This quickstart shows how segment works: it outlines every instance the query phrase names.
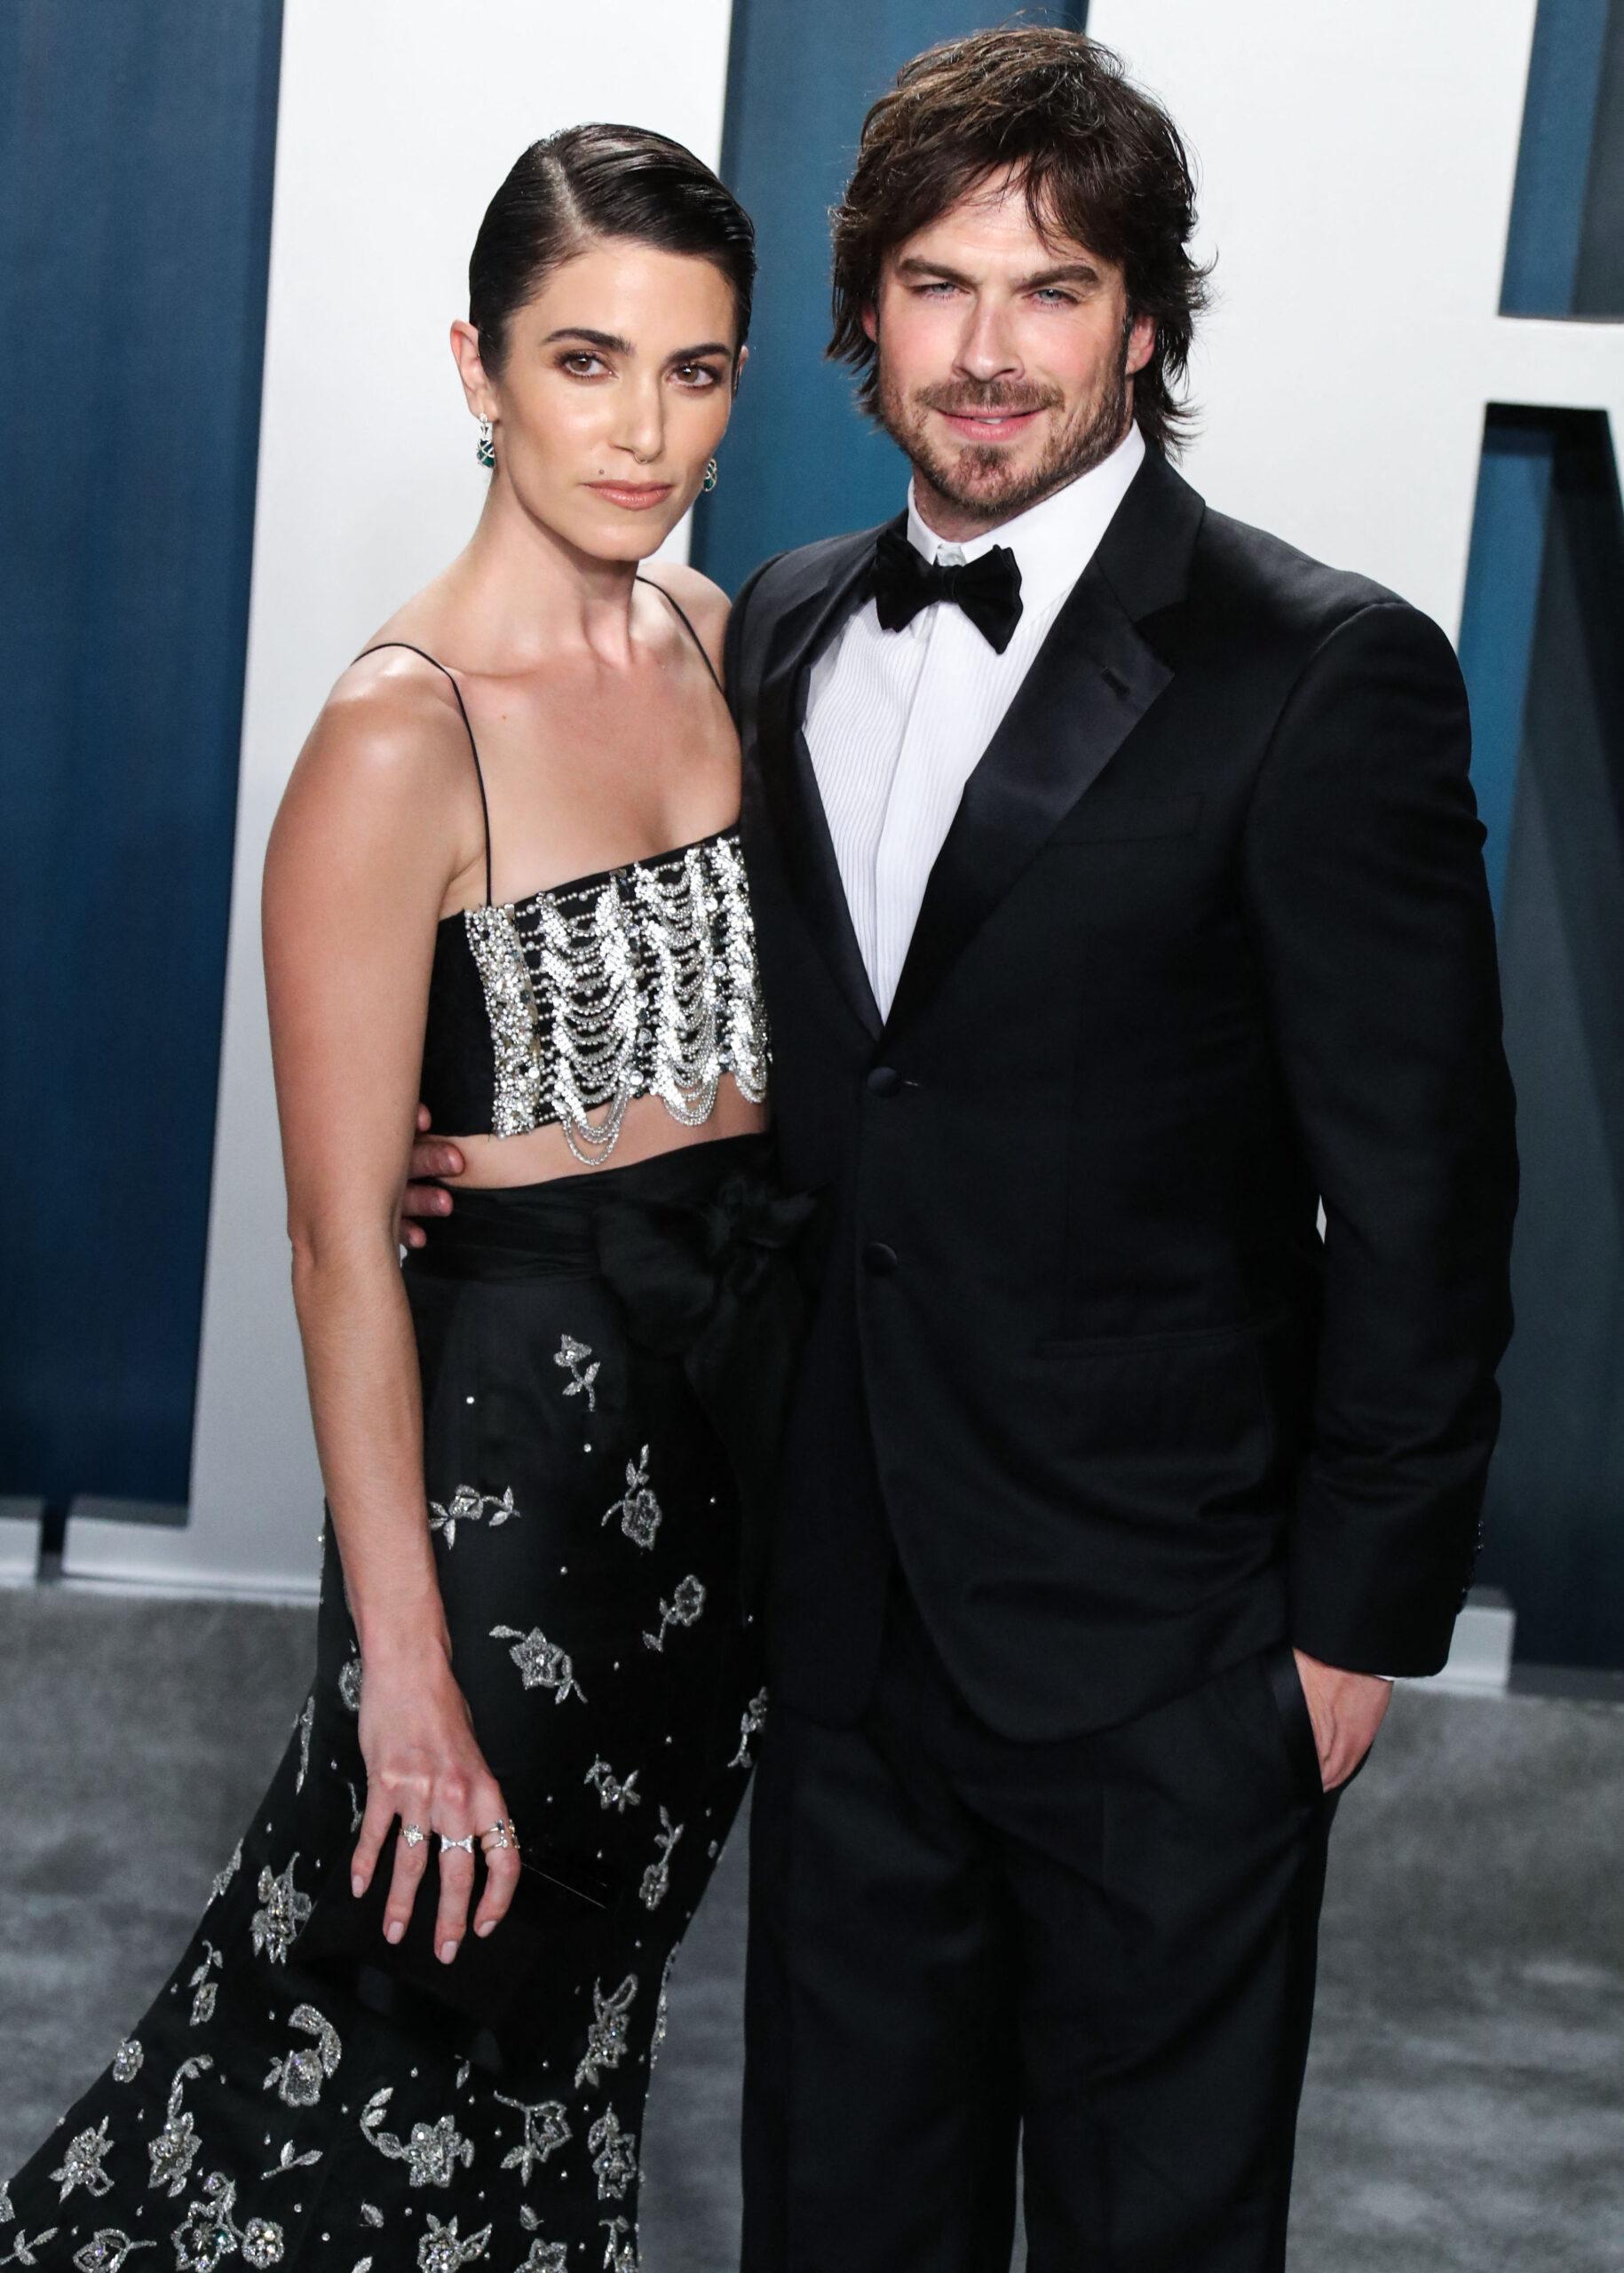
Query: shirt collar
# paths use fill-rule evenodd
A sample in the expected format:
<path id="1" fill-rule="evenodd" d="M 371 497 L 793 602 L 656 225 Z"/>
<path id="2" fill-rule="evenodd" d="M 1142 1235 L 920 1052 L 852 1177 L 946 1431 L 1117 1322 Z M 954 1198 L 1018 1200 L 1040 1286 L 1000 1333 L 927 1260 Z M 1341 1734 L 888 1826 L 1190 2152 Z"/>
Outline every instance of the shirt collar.
<path id="1" fill-rule="evenodd" d="M 1023 604 L 1040 609 L 1062 598 L 1088 566 L 1145 457 L 1145 446 L 1137 421 L 1109 456 L 1065 487 L 1002 525 L 959 545 L 964 558 L 972 561 L 1000 544 L 1012 550 L 1020 571 Z M 929 562 L 953 542 L 938 536 L 920 517 L 911 480 L 907 498 L 907 537 Z"/>

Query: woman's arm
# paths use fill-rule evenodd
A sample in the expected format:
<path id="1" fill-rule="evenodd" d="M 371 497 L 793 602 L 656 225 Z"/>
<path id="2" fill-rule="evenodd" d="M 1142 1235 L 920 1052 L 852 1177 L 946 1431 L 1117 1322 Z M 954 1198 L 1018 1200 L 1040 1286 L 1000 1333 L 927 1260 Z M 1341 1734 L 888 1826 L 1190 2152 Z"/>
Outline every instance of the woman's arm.
<path id="1" fill-rule="evenodd" d="M 397 1258 L 395 1220 L 417 1086 L 436 923 L 449 882 L 477 852 L 478 807 L 456 718 L 413 664 L 354 673 L 327 706 L 296 766 L 269 843 L 263 906 L 267 988 L 288 1195 L 293 1282 L 321 1469 L 363 1659 L 360 1739 L 369 1786 L 353 1870 L 358 1892 L 365 1889 L 395 1813 L 454 1836 L 486 1830 L 507 1812 L 479 1752 L 456 1679 L 426 1518 L 417 1360 Z M 446 1856 L 436 1946 L 453 1954 L 465 1926 L 472 1857 Z M 400 1938 L 427 1856 L 399 1841 L 385 1931 Z M 475 1929 L 487 1931 L 510 1900 L 518 1856 L 497 1849 Z"/>

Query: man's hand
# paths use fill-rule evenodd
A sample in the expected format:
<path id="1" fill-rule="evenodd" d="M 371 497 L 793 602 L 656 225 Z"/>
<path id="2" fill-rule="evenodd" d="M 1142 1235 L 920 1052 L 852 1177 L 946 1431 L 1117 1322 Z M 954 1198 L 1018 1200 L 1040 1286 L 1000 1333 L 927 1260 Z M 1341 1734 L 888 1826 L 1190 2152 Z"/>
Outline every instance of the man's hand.
<path id="1" fill-rule="evenodd" d="M 1390 1700 L 1392 1684 L 1381 1677 L 1335 1668 L 1297 1649 L 1293 1651 L 1314 1729 L 1324 1788 L 1327 1793 L 1349 1779 L 1372 1746 Z"/>
<path id="2" fill-rule="evenodd" d="M 409 1179 L 403 1190 L 398 1235 L 400 1243 L 414 1249 L 425 1246 L 427 1235 L 421 1223 L 411 1219 L 448 1216 L 453 1206 L 451 1195 L 438 1185 L 420 1179 L 455 1177 L 463 1172 L 466 1162 L 456 1146 L 430 1135 L 431 1119 L 427 1107 L 418 1105 L 416 1123 L 417 1134 L 410 1153 Z"/>

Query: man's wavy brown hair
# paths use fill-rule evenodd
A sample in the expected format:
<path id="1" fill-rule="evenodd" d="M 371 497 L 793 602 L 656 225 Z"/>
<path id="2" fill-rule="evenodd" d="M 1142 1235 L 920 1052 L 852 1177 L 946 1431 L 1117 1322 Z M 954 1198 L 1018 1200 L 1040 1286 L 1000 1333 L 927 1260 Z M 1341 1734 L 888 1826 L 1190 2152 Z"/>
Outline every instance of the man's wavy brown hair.
<path id="1" fill-rule="evenodd" d="M 939 44 L 914 58 L 867 115 L 852 180 L 833 214 L 833 333 L 827 353 L 860 373 L 859 403 L 872 416 L 878 403 L 877 350 L 862 328 L 864 309 L 876 305 L 884 257 L 986 180 L 1011 170 L 1022 184 L 1034 223 L 1048 238 L 1066 237 L 1123 268 L 1129 317 L 1149 316 L 1157 330 L 1150 361 L 1134 380 L 1135 415 L 1147 441 L 1166 452 L 1178 447 L 1192 415 L 1182 392 L 1196 317 L 1207 303 L 1206 273 L 1188 249 L 1196 226 L 1195 189 L 1181 135 L 1159 104 L 1130 83 L 1118 56 L 1083 35 L 1052 27 L 1012 25 Z"/>

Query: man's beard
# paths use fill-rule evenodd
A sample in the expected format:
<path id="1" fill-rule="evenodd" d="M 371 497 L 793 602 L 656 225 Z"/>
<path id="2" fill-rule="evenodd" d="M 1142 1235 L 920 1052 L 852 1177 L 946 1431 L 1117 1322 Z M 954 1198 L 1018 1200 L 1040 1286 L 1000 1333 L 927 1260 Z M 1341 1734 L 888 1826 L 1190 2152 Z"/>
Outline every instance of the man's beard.
<path id="1" fill-rule="evenodd" d="M 1098 394 L 1082 415 L 1054 435 L 1037 463 L 1023 470 L 999 444 L 969 444 L 944 453 L 931 440 L 931 412 L 1014 414 L 1053 408 L 1062 399 L 1057 392 L 994 383 L 928 388 L 905 400 L 887 384 L 883 352 L 880 359 L 877 414 L 881 425 L 909 458 L 919 478 L 949 504 L 991 525 L 1012 518 L 1109 457 L 1126 432 L 1131 406 L 1131 388 L 1127 368 L 1130 333 L 1126 326 L 1119 355 Z"/>

